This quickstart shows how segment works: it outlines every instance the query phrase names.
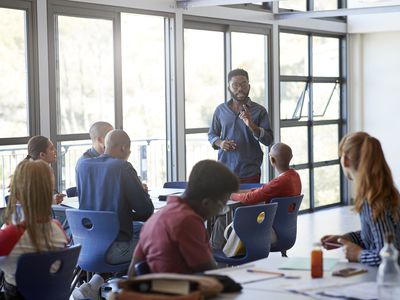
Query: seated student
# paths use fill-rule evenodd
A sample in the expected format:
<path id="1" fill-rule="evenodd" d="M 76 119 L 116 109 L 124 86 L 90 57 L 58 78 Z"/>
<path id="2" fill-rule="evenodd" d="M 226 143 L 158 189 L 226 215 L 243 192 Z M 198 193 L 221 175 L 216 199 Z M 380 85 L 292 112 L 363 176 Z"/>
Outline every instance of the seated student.
<path id="1" fill-rule="evenodd" d="M 8 205 L 6 209 L 4 221 L 6 222 L 0 230 L 0 269 L 5 273 L 5 279 L 4 286 L 6 299 L 23 299 L 19 293 L 16 284 L 15 276 L 18 257 L 24 253 L 39 252 L 63 248 L 67 245 L 68 240 L 59 222 L 52 219 L 51 210 L 54 183 L 52 171 L 48 165 L 42 161 L 23 160 L 18 165 L 15 171 Z M 18 203 L 21 207 L 16 207 Z"/>
<path id="2" fill-rule="evenodd" d="M 355 195 L 354 210 L 359 213 L 361 222 L 361 230 L 356 232 L 352 232 L 342 235 L 326 235 L 320 239 L 324 247 L 329 250 L 341 246 L 330 243 L 338 243 L 343 245 L 347 259 L 351 262 L 360 262 L 368 265 L 375 266 L 380 264 L 381 260 L 378 252 L 383 248 L 385 233 L 392 233 L 394 237 L 394 246 L 400 250 L 400 196 L 398 191 L 394 185 L 392 175 L 389 167 L 384 157 L 380 142 L 375 138 L 364 132 L 355 132 L 347 135 L 342 139 L 339 145 L 339 153 L 341 165 L 344 173 L 348 180 L 355 180 Z"/>
<path id="3" fill-rule="evenodd" d="M 57 156 L 56 150 L 53 144 L 47 137 L 41 136 L 35 136 L 30 138 L 28 142 L 28 154 L 26 158 L 27 159 L 37 160 L 41 160 L 45 161 L 49 165 L 56 162 Z M 53 197 L 54 201 L 53 202 L 57 204 L 60 204 L 65 196 L 64 194 L 56 192 Z"/>
<path id="4" fill-rule="evenodd" d="M 153 214 L 154 208 L 153 204 L 148 194 L 144 189 L 133 166 L 127 160 L 131 152 L 130 147 L 131 142 L 129 137 L 125 131 L 116 129 L 111 131 L 106 135 L 105 142 L 105 153 L 97 157 L 91 158 L 80 159 L 76 167 L 76 174 L 77 188 L 79 199 L 79 209 L 101 211 L 113 211 L 117 213 L 120 227 L 116 241 L 110 247 L 106 255 L 106 260 L 111 264 L 118 264 L 130 261 L 134 250 L 139 239 L 139 235 L 142 225 L 141 221 L 145 221 Z M 89 283 L 85 283 L 73 292 L 73 299 L 98 298 L 100 285 L 104 282 L 100 276 L 96 275 Z"/>
<path id="5" fill-rule="evenodd" d="M 181 197 L 173 196 L 168 197 L 167 205 L 149 219 L 143 227 L 138 245 L 135 250 L 128 274 L 134 276 L 134 266 L 137 262 L 146 261 L 153 272 L 194 273 L 217 267 L 208 242 L 208 235 L 204 224 L 205 220 L 215 216 L 223 209 L 231 193 L 238 190 L 240 180 L 228 168 L 221 163 L 210 160 L 204 160 L 197 163 L 192 169 L 186 190 Z"/>
<path id="6" fill-rule="evenodd" d="M 293 169 L 289 167 L 290 162 L 293 156 L 291 148 L 287 145 L 283 143 L 276 143 L 271 148 L 269 154 L 271 164 L 277 171 L 279 175 L 268 183 L 265 184 L 258 188 L 249 190 L 244 190 L 237 193 L 233 193 L 230 197 L 231 200 L 238 201 L 247 205 L 251 204 L 268 203 L 272 198 L 279 197 L 293 196 L 300 195 L 302 187 L 299 174 Z M 212 249 L 222 249 L 225 244 L 224 232 L 227 225 L 225 216 L 219 216 L 214 225 L 210 241 Z M 276 241 L 276 236 L 273 231 L 272 238 L 272 243 Z"/>
<path id="7" fill-rule="evenodd" d="M 105 147 L 105 137 L 107 133 L 114 129 L 112 125 L 106 122 L 102 121 L 98 121 L 98 122 L 93 123 L 89 130 L 89 134 L 92 142 L 92 147 L 85 152 L 80 159 L 85 158 L 93 158 L 98 156 L 104 153 Z"/>

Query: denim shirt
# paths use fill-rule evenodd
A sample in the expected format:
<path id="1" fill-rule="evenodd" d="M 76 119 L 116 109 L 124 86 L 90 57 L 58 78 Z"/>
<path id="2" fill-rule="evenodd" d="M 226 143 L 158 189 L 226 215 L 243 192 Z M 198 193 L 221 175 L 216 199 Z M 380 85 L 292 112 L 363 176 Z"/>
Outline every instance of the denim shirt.
<path id="1" fill-rule="evenodd" d="M 220 104 L 216 109 L 214 113 L 211 126 L 208 133 L 208 139 L 214 149 L 218 149 L 218 160 L 225 164 L 232 171 L 241 178 L 249 177 L 259 174 L 263 158 L 263 153 L 261 149 L 260 143 L 269 146 L 273 140 L 273 135 L 270 127 L 268 114 L 265 108 L 259 104 L 248 99 L 247 106 L 253 121 L 260 129 L 260 137 L 254 136 L 252 132 L 239 117 L 239 114 L 234 112 L 228 105 L 233 101 L 232 99 L 227 102 Z M 227 139 L 236 141 L 237 147 L 235 151 L 224 151 L 218 148 L 214 143 L 219 139 L 223 140 Z"/>

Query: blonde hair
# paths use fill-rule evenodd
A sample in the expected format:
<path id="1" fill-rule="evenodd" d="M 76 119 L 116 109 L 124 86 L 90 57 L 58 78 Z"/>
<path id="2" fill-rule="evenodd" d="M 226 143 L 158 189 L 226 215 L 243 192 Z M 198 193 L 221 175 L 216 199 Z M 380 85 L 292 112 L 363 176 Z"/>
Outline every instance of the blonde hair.
<path id="1" fill-rule="evenodd" d="M 44 250 L 41 246 L 43 242 L 48 250 L 52 249 L 50 238 L 52 213 L 51 208 L 52 203 L 54 182 L 53 173 L 48 164 L 41 160 L 34 161 L 30 160 L 24 160 L 18 164 L 14 173 L 10 194 L 9 201 L 5 215 L 5 221 L 8 225 L 14 222 L 19 226 L 25 227 L 35 249 L 38 251 Z M 17 204 L 19 204 L 23 212 L 23 216 L 17 209 Z"/>
<path id="2" fill-rule="evenodd" d="M 357 176 L 355 179 L 356 184 L 355 211 L 360 212 L 364 201 L 367 200 L 371 208 L 373 218 L 375 222 L 376 220 L 384 215 L 385 210 L 389 210 L 393 219 L 398 222 L 399 218 L 398 208 L 400 205 L 400 196 L 398 191 L 394 185 L 391 171 L 385 159 L 383 151 L 380 142 L 375 138 L 364 132 L 355 132 L 347 135 L 342 139 L 339 145 L 339 156 L 346 155 L 350 161 L 351 167 L 357 171 Z"/>

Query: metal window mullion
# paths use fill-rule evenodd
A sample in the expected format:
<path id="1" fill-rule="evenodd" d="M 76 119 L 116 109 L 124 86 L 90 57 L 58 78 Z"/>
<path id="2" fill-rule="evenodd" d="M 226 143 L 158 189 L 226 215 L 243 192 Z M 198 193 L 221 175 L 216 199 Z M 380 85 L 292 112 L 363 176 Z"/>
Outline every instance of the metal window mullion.
<path id="1" fill-rule="evenodd" d="M 340 117 L 342 122 L 339 126 L 339 142 L 348 131 L 348 105 L 347 96 L 348 92 L 347 87 L 347 76 L 349 67 L 347 63 L 347 53 L 348 46 L 346 38 L 341 38 L 339 42 L 339 60 L 340 66 L 339 71 L 341 79 L 340 90 Z M 340 190 L 340 198 L 342 204 L 350 204 L 349 202 L 350 195 L 349 182 L 345 178 L 344 174 L 340 171 L 340 181 L 341 185 Z"/>
<path id="2" fill-rule="evenodd" d="M 224 88 L 225 94 L 225 102 L 229 100 L 230 98 L 230 94 L 228 88 L 228 83 L 227 78 L 228 74 L 232 68 L 232 33 L 231 28 L 229 25 L 227 29 L 224 33 L 224 53 L 225 57 L 224 64 L 224 74 L 225 90 Z"/>
<path id="3" fill-rule="evenodd" d="M 121 33 L 122 28 L 121 23 L 121 13 L 116 13 L 113 22 L 113 31 L 114 39 L 113 37 L 114 59 L 114 93 L 115 124 L 115 128 L 123 129 L 123 104 L 122 75 L 122 31 Z"/>
<path id="4" fill-rule="evenodd" d="M 308 129 L 307 127 L 308 133 L 308 154 L 310 167 L 309 172 L 309 180 L 310 188 L 309 186 L 310 196 L 310 208 L 312 212 L 315 207 L 315 193 L 314 182 L 315 184 L 314 177 L 314 164 L 313 166 L 314 159 L 314 155 L 313 126 L 313 86 L 311 83 L 311 79 L 313 74 L 312 69 L 313 71 L 312 52 L 313 49 L 312 44 L 312 36 L 310 33 L 308 36 L 308 68 L 310 81 L 309 82 L 309 106 Z"/>

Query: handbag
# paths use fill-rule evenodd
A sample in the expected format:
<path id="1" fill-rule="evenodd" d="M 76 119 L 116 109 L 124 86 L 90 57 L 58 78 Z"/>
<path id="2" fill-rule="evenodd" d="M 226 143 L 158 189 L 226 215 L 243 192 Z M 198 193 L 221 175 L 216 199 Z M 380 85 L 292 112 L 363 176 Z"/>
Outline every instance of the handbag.
<path id="1" fill-rule="evenodd" d="M 224 235 L 225 240 L 226 238 L 226 243 L 222 251 L 228 257 L 232 257 L 245 255 L 246 251 L 242 241 L 241 241 L 239 237 L 236 233 L 233 227 L 233 222 L 232 222 L 225 228 Z M 228 237 L 228 233 L 231 228 L 231 231 Z"/>

